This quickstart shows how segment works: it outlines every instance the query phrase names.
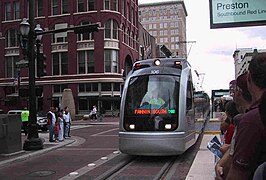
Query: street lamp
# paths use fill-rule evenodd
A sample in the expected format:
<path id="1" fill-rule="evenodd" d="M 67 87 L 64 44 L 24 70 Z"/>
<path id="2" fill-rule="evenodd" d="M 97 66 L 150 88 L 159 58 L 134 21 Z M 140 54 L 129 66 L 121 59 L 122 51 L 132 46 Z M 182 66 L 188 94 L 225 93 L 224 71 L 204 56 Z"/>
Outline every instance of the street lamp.
<path id="1" fill-rule="evenodd" d="M 20 24 L 20 32 L 23 37 L 24 37 L 28 36 L 30 29 L 30 25 L 27 20 L 26 18 L 23 18 L 22 22 Z"/>
<path id="2" fill-rule="evenodd" d="M 40 53 L 40 41 L 43 35 L 39 35 L 37 34 L 43 31 L 40 27 L 40 25 L 37 25 L 35 29 L 32 28 L 34 28 L 33 23 L 34 25 L 34 15 L 33 17 L 31 13 L 30 15 L 29 22 L 24 18 L 22 22 L 20 24 L 20 29 L 22 37 L 22 48 L 24 48 L 24 52 L 22 52 L 27 54 L 28 62 L 29 84 L 29 119 L 28 128 L 29 130 L 27 138 L 24 143 L 23 148 L 25 150 L 38 150 L 43 148 L 43 142 L 39 137 L 38 132 L 36 105 L 36 97 L 35 76 L 35 58 L 36 56 L 34 48 L 35 41 L 36 39 L 37 57 L 37 59 Z"/>
<path id="3" fill-rule="evenodd" d="M 30 24 L 28 22 L 26 18 L 23 18 L 22 22 L 20 24 L 20 36 L 19 38 L 21 49 L 22 47 L 23 55 L 25 55 L 27 54 L 28 35 L 30 30 Z"/>
<path id="4" fill-rule="evenodd" d="M 34 29 L 36 37 L 37 40 L 40 41 L 41 41 L 42 37 L 42 34 L 40 34 L 44 31 L 43 30 L 40 25 L 41 24 L 37 24 L 35 29 Z"/>

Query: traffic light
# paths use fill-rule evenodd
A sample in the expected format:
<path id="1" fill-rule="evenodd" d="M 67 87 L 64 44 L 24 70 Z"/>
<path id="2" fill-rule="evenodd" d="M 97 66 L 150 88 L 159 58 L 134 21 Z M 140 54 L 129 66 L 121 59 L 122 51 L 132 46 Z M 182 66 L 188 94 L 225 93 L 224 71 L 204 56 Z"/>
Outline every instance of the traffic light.
<path id="1" fill-rule="evenodd" d="M 39 57 L 37 60 L 37 76 L 40 77 L 45 76 L 47 75 L 46 68 L 46 55 L 42 53 L 41 54 L 40 52 Z"/>
<path id="2" fill-rule="evenodd" d="M 99 29 L 99 24 L 95 23 L 96 24 L 89 24 L 75 27 L 74 30 L 74 31 L 76 34 L 89 33 L 96 32 L 94 31 L 98 32 L 99 31 L 98 27 Z"/>

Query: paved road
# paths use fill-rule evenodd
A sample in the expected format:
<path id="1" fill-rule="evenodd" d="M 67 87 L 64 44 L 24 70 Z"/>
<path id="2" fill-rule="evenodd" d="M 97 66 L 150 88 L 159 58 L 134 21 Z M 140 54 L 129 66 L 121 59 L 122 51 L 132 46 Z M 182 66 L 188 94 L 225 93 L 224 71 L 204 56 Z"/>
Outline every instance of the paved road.
<path id="1" fill-rule="evenodd" d="M 63 177 L 63 179 L 72 179 L 68 177 L 73 176 L 78 172 L 80 174 L 85 168 L 85 172 L 89 168 L 93 168 L 107 159 L 115 157 L 118 150 L 118 118 L 107 118 L 104 122 L 84 121 L 78 121 L 74 123 L 77 125 L 72 127 L 72 137 L 64 142 L 66 146 L 47 151 L 45 153 L 37 153 L 33 156 L 34 153 L 29 152 L 25 152 L 26 158 L 20 161 L 7 166 L 1 166 L 1 162 L 6 160 L 0 158 L 0 180 L 27 179 L 59 179 Z M 210 124 L 208 129 L 217 131 L 217 125 L 221 122 L 215 121 L 215 124 Z M 46 151 L 51 147 L 56 147 L 57 145 L 46 141 L 45 146 Z M 40 136 L 46 136 L 46 140 L 49 134 L 45 133 Z M 198 122 L 198 127 L 202 126 L 202 122 Z M 69 142 L 75 142 L 70 144 Z"/>
<path id="2" fill-rule="evenodd" d="M 83 126 L 83 128 L 77 129 L 73 127 L 72 134 L 72 138 L 76 140 L 75 142 L 64 147 L 53 150 L 47 153 L 42 154 L 29 158 L 26 160 L 9 165 L 11 166 L 4 167 L 0 169 L 0 179 L 4 180 L 23 179 L 34 179 L 38 178 L 47 179 L 58 179 L 85 166 L 113 153 L 113 152 L 118 150 L 118 123 L 112 123 L 114 124 L 105 125 Z"/>

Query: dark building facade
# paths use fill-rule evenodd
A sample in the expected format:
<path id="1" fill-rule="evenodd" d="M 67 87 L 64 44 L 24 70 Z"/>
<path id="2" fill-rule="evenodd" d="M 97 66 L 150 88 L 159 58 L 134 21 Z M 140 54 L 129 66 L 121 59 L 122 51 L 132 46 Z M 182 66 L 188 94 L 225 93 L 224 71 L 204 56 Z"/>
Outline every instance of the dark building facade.
<path id="1" fill-rule="evenodd" d="M 139 51 L 138 12 L 138 0 L 35 0 L 35 24 L 40 24 L 42 29 L 45 31 L 77 26 L 93 23 L 99 23 L 100 27 L 98 32 L 90 33 L 76 34 L 72 31 L 43 35 L 41 42 L 42 43 L 41 50 L 46 56 L 47 72 L 47 76 L 36 78 L 36 86 L 43 91 L 36 99 L 37 111 L 47 111 L 50 106 L 54 106 L 61 107 L 63 89 L 68 88 L 72 90 L 75 102 L 76 110 L 77 114 L 83 114 L 87 113 L 91 110 L 93 105 L 100 107 L 104 107 L 107 113 L 115 114 L 119 111 L 121 91 L 123 82 L 122 73 L 127 74 L 130 70 L 134 62 L 139 59 L 140 55 Z M 28 88 L 28 69 L 24 68 L 20 69 L 20 76 L 18 76 L 18 70 L 15 63 L 24 58 L 17 37 L 19 33 L 19 26 L 23 18 L 28 18 L 28 7 L 27 0 L 2 0 L 0 3 L 0 63 L 5 66 L 0 66 L 0 108 L 6 112 L 11 109 L 20 109 L 28 106 L 28 98 L 19 96 L 18 89 Z"/>

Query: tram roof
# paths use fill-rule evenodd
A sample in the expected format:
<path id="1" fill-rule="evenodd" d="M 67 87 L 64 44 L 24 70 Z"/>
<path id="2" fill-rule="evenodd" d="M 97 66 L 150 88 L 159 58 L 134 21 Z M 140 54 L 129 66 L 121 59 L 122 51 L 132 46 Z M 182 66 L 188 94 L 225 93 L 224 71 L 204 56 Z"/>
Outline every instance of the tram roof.
<path id="1" fill-rule="evenodd" d="M 184 58 L 155 58 L 153 59 L 149 59 L 136 61 L 133 65 L 133 71 L 144 68 L 153 67 L 171 67 L 179 69 L 183 69 L 187 67 L 191 67 L 191 66 L 188 61 Z"/>

